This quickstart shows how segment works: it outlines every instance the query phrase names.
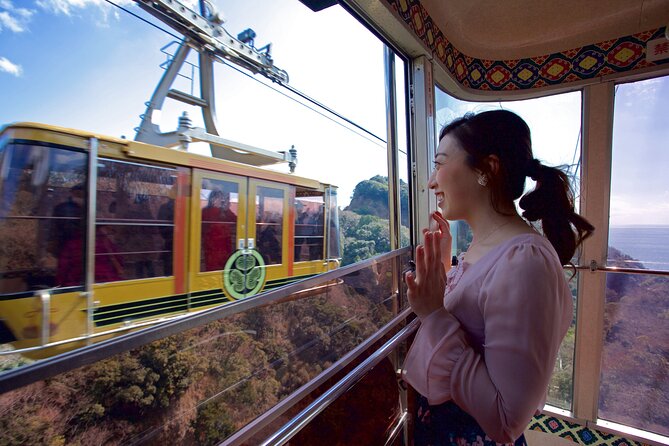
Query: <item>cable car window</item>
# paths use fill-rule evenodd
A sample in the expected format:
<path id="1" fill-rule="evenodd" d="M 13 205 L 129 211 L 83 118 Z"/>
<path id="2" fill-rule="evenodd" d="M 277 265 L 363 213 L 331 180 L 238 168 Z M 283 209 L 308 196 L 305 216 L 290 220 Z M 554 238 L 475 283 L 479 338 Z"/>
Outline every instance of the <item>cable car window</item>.
<path id="1" fill-rule="evenodd" d="M 284 190 L 269 187 L 258 186 L 255 199 L 256 217 L 256 249 L 262 256 L 266 265 L 282 264 L 282 245 L 283 225 L 284 203 Z"/>
<path id="2" fill-rule="evenodd" d="M 43 288 L 82 286 L 84 278 L 84 254 L 87 157 L 86 153 L 65 148 L 26 144 L 11 144 L 4 150 L 0 172 L 0 194 L 2 198 L 0 210 L 0 232 L 3 242 L 0 246 L 0 294 L 19 293 Z"/>
<path id="3" fill-rule="evenodd" d="M 667 363 L 669 340 L 669 278 L 658 274 L 650 274 L 648 270 L 669 271 L 669 179 L 666 173 L 669 157 L 666 149 L 669 138 L 669 129 L 666 124 L 669 113 L 669 76 L 617 85 L 615 91 L 611 169 L 610 221 L 607 266 L 637 270 L 640 274 L 607 273 L 604 312 L 604 327 L 599 398 L 599 418 L 669 437 L 669 384 Z"/>
<path id="4" fill-rule="evenodd" d="M 324 233 L 324 192 L 313 190 L 298 187 L 296 188 L 295 207 L 295 227 L 294 250 L 294 261 L 297 262 L 323 259 Z"/>
<path id="5" fill-rule="evenodd" d="M 234 251 L 237 238 L 237 228 L 239 193 L 237 183 L 222 180 L 208 179 L 203 179 L 200 198 L 201 208 L 201 256 L 200 271 L 208 271 L 223 270 L 228 259 Z"/>
<path id="6" fill-rule="evenodd" d="M 409 196 L 409 165 L 407 151 L 407 126 L 406 106 L 407 102 L 405 86 L 405 68 L 404 63 L 401 58 L 395 55 L 396 94 L 397 100 L 397 135 L 398 157 L 398 166 L 399 188 L 400 193 L 399 202 L 400 222 L 399 247 L 402 248 L 409 246 L 411 242 L 410 237 L 410 221 Z"/>
<path id="7" fill-rule="evenodd" d="M 524 119 L 530 128 L 531 133 L 533 156 L 548 166 L 561 166 L 569 176 L 572 190 L 577 194 L 580 189 L 581 131 L 581 92 L 567 93 L 526 100 L 488 103 L 466 102 L 450 96 L 437 86 L 435 92 L 437 135 L 443 126 L 468 112 L 475 113 L 502 108 L 514 112 Z M 547 403 L 567 410 L 571 409 L 573 398 L 572 394 L 575 323 L 575 317 L 561 346 L 549 388 Z M 472 238 L 471 230 L 463 220 L 451 223 L 451 231 L 453 235 L 453 255 L 458 255 L 467 250 Z M 569 282 L 576 308 L 577 282 L 571 271 L 565 271 L 566 277 L 573 279 Z M 528 178 L 525 183 L 525 193 L 534 188 L 535 182 Z M 578 265 L 578 259 L 573 259 L 574 263 Z"/>
<path id="8" fill-rule="evenodd" d="M 100 159 L 98 163 L 95 263 L 96 267 L 96 282 L 108 282 L 122 280 L 139 279 L 171 275 L 173 240 L 175 171 L 171 169 L 106 159 Z"/>

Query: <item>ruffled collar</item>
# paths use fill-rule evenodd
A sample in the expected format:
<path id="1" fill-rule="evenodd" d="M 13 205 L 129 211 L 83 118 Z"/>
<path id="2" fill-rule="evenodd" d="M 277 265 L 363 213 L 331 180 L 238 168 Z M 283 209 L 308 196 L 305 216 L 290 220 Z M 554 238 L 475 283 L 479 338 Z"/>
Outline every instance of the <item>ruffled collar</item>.
<path id="1" fill-rule="evenodd" d="M 445 291 L 445 296 L 449 294 L 455 287 L 459 281 L 463 274 L 468 264 L 468 263 L 464 261 L 464 257 L 465 253 L 461 252 L 457 258 L 458 261 L 456 266 L 452 267 L 447 274 L 447 281 Z"/>

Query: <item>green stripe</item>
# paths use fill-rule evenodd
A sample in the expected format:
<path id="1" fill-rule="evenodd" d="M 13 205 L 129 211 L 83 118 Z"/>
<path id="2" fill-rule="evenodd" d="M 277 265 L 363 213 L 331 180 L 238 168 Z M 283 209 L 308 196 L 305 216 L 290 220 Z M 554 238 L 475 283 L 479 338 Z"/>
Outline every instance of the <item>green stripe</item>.
<path id="1" fill-rule="evenodd" d="M 105 326 L 134 320 L 166 315 L 172 313 L 185 313 L 189 308 L 197 308 L 206 306 L 226 303 L 234 301 L 223 293 L 221 288 L 194 292 L 190 293 L 190 300 L 188 294 L 171 295 L 119 304 L 115 304 L 101 307 L 95 309 L 93 318 L 96 326 Z M 309 275 L 296 276 L 267 281 L 263 290 L 269 290 L 289 284 L 293 282 L 315 276 L 317 274 L 307 274 Z"/>
<path id="2" fill-rule="evenodd" d="M 143 313 L 130 316 L 120 316 L 95 322 L 95 326 L 105 326 L 123 322 L 130 321 L 138 319 L 142 319 L 154 316 L 159 316 L 168 314 L 173 313 L 185 313 L 187 309 L 186 305 L 179 307 L 178 306 L 176 311 L 169 308 L 167 309 L 162 309 Z"/>
<path id="3" fill-rule="evenodd" d="M 163 297 L 145 299 L 117 304 L 108 305 L 97 308 L 96 312 L 106 313 L 121 310 L 126 310 L 135 307 L 143 307 L 149 305 L 167 304 L 175 301 L 176 300 L 180 300 L 187 301 L 188 295 L 186 294 L 178 294 L 180 295 L 161 296 Z"/>
<path id="4" fill-rule="evenodd" d="M 191 308 L 203 307 L 204 306 L 216 304 L 221 303 L 229 303 L 230 301 L 227 297 L 223 296 L 223 297 L 216 298 L 214 299 L 202 300 L 198 302 L 194 302 L 191 304 Z"/>
<path id="5" fill-rule="evenodd" d="M 280 286 L 300 280 L 306 279 L 314 276 L 317 274 L 307 274 L 309 275 L 295 276 L 286 278 L 276 279 L 271 281 L 267 281 L 265 287 L 266 289 L 268 286 L 275 287 Z"/>
<path id="6" fill-rule="evenodd" d="M 163 313 L 167 313 L 177 311 L 186 311 L 188 306 L 184 303 L 170 306 L 165 306 L 158 308 L 150 308 L 152 309 L 136 312 L 129 312 L 113 315 L 102 314 L 96 319 L 94 315 L 94 320 L 103 324 L 108 320 L 117 319 L 133 319 L 144 318 L 144 315 L 150 313 L 152 314 L 158 312 L 158 314 Z"/>

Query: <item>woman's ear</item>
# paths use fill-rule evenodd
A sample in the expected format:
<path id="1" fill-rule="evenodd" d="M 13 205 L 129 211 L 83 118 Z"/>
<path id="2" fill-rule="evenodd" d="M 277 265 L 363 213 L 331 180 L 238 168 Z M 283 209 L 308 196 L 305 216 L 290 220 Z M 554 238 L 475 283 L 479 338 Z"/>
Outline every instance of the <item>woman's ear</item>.
<path id="1" fill-rule="evenodd" d="M 489 155 L 485 158 L 484 158 L 483 162 L 487 167 L 488 172 L 493 176 L 497 175 L 500 169 L 500 160 L 498 156 L 493 154 Z"/>

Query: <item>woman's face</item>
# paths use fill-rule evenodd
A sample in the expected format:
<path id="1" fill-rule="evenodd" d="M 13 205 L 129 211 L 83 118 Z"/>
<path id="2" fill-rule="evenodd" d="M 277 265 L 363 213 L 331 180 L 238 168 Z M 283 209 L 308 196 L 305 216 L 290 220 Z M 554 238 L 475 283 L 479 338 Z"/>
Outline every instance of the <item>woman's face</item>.
<path id="1" fill-rule="evenodd" d="M 434 169 L 430 177 L 428 184 L 435 194 L 437 199 L 437 205 L 442 211 L 443 216 L 449 220 L 467 219 L 469 212 L 474 204 L 478 203 L 484 193 L 484 188 L 477 183 L 478 174 L 466 164 L 467 152 L 461 148 L 458 141 L 450 135 L 446 135 L 439 143 L 434 161 Z"/>

